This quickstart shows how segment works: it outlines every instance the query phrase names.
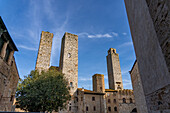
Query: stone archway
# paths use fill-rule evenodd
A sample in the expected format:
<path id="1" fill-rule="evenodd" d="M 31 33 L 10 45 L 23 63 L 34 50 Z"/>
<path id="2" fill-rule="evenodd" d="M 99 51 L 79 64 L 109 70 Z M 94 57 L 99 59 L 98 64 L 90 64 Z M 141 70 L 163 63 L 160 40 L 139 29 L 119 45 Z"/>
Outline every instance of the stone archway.
<path id="1" fill-rule="evenodd" d="M 135 108 L 130 112 L 133 113 L 137 113 L 137 109 Z"/>

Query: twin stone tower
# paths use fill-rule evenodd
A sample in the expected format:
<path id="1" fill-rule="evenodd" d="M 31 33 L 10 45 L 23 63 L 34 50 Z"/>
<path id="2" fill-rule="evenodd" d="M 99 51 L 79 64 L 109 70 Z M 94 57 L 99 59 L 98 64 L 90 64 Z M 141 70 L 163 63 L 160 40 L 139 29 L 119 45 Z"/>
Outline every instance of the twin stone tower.
<path id="1" fill-rule="evenodd" d="M 70 94 L 73 95 L 77 89 L 78 87 L 78 36 L 73 34 L 69 33 L 66 32 L 63 37 L 62 39 L 61 48 L 59 70 L 60 71 L 62 72 L 68 81 L 70 88 Z M 118 90 L 122 90 L 123 88 L 121 72 L 119 59 L 119 55 L 117 54 L 115 49 L 111 48 L 108 50 L 107 61 L 108 76 L 109 84 L 109 89 Z M 50 62 L 52 43 L 53 37 L 53 33 L 46 32 L 42 31 L 41 36 L 38 53 L 35 70 L 36 68 L 39 72 L 48 70 L 50 66 Z"/>

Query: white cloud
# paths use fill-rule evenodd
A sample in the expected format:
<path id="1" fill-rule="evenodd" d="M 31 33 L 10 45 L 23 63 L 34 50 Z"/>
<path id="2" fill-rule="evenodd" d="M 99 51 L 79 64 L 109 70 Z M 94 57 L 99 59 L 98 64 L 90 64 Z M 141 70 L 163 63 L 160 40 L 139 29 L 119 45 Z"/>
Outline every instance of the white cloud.
<path id="1" fill-rule="evenodd" d="M 16 47 L 20 48 L 33 51 L 37 51 L 39 49 L 36 48 L 28 47 L 24 45 L 19 45 Z"/>
<path id="2" fill-rule="evenodd" d="M 121 34 L 126 35 L 128 34 L 124 32 L 124 33 Z"/>
<path id="3" fill-rule="evenodd" d="M 88 33 L 84 32 L 80 33 L 77 33 L 79 37 L 80 36 L 84 37 L 87 36 L 89 38 L 111 38 L 113 36 L 109 34 L 110 33 L 100 34 L 94 34 L 92 35 Z"/>
<path id="4" fill-rule="evenodd" d="M 112 32 L 112 35 L 116 37 L 118 36 L 118 33 Z"/>
<path id="5" fill-rule="evenodd" d="M 108 33 L 104 34 L 98 34 L 92 35 L 88 35 L 88 38 L 109 38 L 113 37 L 109 34 Z"/>

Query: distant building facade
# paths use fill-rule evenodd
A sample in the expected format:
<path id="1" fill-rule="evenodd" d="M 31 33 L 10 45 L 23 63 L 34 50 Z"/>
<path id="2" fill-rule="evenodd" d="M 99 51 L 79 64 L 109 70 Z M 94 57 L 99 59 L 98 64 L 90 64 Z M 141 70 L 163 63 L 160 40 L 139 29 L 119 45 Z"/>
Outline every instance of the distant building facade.
<path id="1" fill-rule="evenodd" d="M 39 47 L 37 58 L 36 65 L 35 69 L 39 71 L 40 73 L 43 69 L 43 71 L 47 71 L 49 68 L 50 64 L 51 52 L 53 37 L 53 33 L 46 32 L 42 31 L 41 36 Z"/>
<path id="2" fill-rule="evenodd" d="M 123 85 L 122 81 L 121 70 L 120 65 L 119 56 L 116 52 L 116 49 L 111 48 L 108 50 L 108 54 L 106 58 L 107 58 L 107 64 L 108 76 L 109 88 L 115 90 L 119 89 L 123 89 Z"/>
<path id="3" fill-rule="evenodd" d="M 149 113 L 169 113 L 170 111 L 170 56 L 170 12 L 169 1 L 167 0 L 125 0 L 126 9 L 130 27 L 131 31 L 132 38 L 136 55 L 139 73 L 141 81 L 143 87 L 143 91 L 145 98 L 146 99 L 142 101 L 146 101 L 147 109 Z M 135 101 L 139 100 L 141 99 L 135 99 L 137 100 Z"/>
<path id="4" fill-rule="evenodd" d="M 17 86 L 18 80 L 19 80 L 19 76 L 15 60 L 14 56 L 14 52 L 18 50 L 13 41 L 9 33 L 8 32 L 6 27 L 1 17 L 0 18 L 0 111 L 11 111 L 14 99 Z"/>
<path id="5" fill-rule="evenodd" d="M 133 113 L 137 113 L 136 111 L 136 107 L 133 92 L 134 91 L 126 89 L 122 90 L 105 89 L 104 84 L 104 75 L 100 74 L 96 74 L 92 76 L 93 80 L 93 91 L 84 89 L 82 88 L 78 88 L 74 99 L 77 106 L 77 109 L 75 113 Z M 71 108 L 70 109 L 71 111 Z"/>

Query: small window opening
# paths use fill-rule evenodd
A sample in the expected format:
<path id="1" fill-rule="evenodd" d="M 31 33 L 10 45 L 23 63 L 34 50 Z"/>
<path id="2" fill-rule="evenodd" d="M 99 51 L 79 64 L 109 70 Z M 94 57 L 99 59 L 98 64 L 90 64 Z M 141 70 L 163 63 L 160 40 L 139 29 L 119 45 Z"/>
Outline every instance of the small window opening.
<path id="1" fill-rule="evenodd" d="M 95 97 L 92 97 L 92 101 L 95 101 Z"/>

